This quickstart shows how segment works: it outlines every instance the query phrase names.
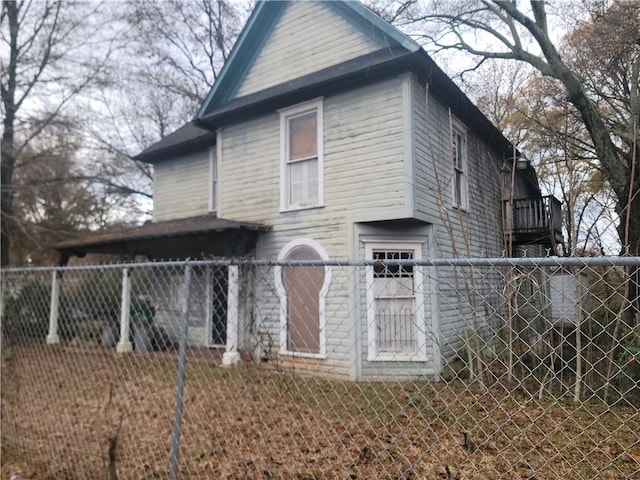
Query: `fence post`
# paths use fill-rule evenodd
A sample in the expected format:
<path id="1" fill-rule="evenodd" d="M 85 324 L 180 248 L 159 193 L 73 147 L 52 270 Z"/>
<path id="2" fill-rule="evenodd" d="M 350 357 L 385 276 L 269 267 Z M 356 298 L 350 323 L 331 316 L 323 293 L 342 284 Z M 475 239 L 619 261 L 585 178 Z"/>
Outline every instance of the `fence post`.
<path id="1" fill-rule="evenodd" d="M 123 268 L 121 305 L 120 326 L 120 338 L 115 350 L 120 353 L 127 353 L 132 351 L 132 344 L 130 340 L 130 308 L 131 286 L 131 272 L 129 268 Z"/>
<path id="2" fill-rule="evenodd" d="M 191 266 L 186 262 L 184 275 L 182 313 L 181 317 L 182 325 L 179 347 L 178 369 L 176 387 L 176 399 L 174 421 L 171 444 L 169 480 L 175 480 L 177 476 L 179 460 L 179 455 L 183 402 L 184 382 L 186 363 L 186 354 L 188 329 L 189 298 L 191 278 Z"/>
<path id="3" fill-rule="evenodd" d="M 62 275 L 62 271 L 58 270 L 54 270 L 52 273 L 52 285 L 51 292 L 50 313 L 48 334 L 46 338 L 46 344 L 58 344 L 60 341 L 58 333 L 59 307 L 60 286 L 60 282 Z"/>
<path id="4" fill-rule="evenodd" d="M 222 365 L 227 366 L 232 366 L 240 361 L 240 355 L 238 351 L 239 335 L 239 270 L 237 265 L 230 265 L 228 268 L 228 280 L 227 309 L 226 350 L 222 358 Z"/>

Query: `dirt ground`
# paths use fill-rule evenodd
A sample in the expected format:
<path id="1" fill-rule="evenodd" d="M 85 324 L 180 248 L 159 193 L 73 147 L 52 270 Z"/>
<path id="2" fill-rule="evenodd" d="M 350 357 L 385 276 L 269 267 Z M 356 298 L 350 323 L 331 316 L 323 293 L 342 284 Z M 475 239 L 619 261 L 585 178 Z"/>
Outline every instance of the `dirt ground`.
<path id="1" fill-rule="evenodd" d="M 597 403 L 580 405 L 545 394 L 541 400 L 520 388 L 509 388 L 499 382 L 482 389 L 459 380 L 447 382 L 363 383 L 318 379 L 268 365 L 247 364 L 231 368 L 221 368 L 215 355 L 205 351 L 190 352 L 185 388 L 178 478 L 227 479 L 531 479 L 640 479 L 640 415 L 637 409 L 624 406 L 609 408 Z M 168 478 L 176 392 L 176 352 L 118 355 L 107 349 L 32 344 L 4 347 L 2 370 L 2 479 L 18 473 L 26 480 L 51 479 L 108 479 L 110 465 L 121 480 Z"/>

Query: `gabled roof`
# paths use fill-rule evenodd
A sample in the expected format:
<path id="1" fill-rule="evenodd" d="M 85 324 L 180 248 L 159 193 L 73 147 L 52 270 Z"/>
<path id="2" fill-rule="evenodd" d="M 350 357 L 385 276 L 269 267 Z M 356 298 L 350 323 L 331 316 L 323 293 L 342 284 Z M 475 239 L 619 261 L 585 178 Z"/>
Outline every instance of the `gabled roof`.
<path id="1" fill-rule="evenodd" d="M 447 105 L 457 117 L 471 127 L 493 147 L 508 157 L 512 156 L 513 146 L 495 126 L 439 67 L 420 45 L 357 1 L 328 1 L 323 3 L 360 31 L 385 47 L 375 51 L 247 95 L 236 97 L 237 91 L 290 1 L 260 1 L 249 18 L 219 75 L 193 121 L 145 150 L 135 158 L 143 161 L 154 162 L 200 149 L 215 144 L 215 129 L 229 122 L 234 122 L 303 101 L 314 97 L 364 85 L 389 75 L 397 75 L 405 71 L 412 71 L 429 84 L 429 93 Z M 532 185 L 538 183 L 531 167 L 525 173 Z"/>
<path id="2" fill-rule="evenodd" d="M 212 130 L 228 122 L 236 121 L 322 95 L 374 82 L 386 75 L 397 75 L 405 71 L 413 71 L 429 83 L 429 93 L 451 108 L 453 113 L 475 130 L 497 149 L 511 157 L 513 146 L 460 89 L 436 64 L 420 45 L 357 1 L 332 1 L 324 3 L 361 31 L 387 47 L 245 96 L 233 97 L 285 9 L 289 1 L 265 1 L 258 3 L 238 39 L 216 82 L 203 103 L 194 122 L 203 128 Z"/>
<path id="3" fill-rule="evenodd" d="M 238 38 L 217 80 L 202 105 L 196 117 L 200 121 L 213 111 L 233 98 L 247 73 L 259 54 L 267 39 L 290 1 L 260 1 L 255 8 Z M 399 47 L 407 52 L 412 53 L 421 49 L 420 45 L 383 20 L 363 5 L 356 1 L 328 1 L 324 4 L 340 15 L 351 24 L 382 45 L 390 47 Z"/>

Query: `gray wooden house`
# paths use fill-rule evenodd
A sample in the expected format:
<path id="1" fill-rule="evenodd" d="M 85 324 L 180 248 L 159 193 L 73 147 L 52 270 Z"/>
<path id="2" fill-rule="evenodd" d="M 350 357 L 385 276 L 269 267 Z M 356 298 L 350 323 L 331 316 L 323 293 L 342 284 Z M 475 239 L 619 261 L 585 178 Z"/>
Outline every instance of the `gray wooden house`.
<path id="1" fill-rule="evenodd" d="M 534 243 L 549 248 L 561 240 L 557 200 L 541 196 L 535 172 L 526 162 L 515 165 L 521 155 L 415 42 L 357 2 L 268 1 L 257 4 L 218 79 L 193 121 L 141 153 L 137 159 L 154 164 L 154 222 L 119 235 L 109 234 L 60 244 L 63 256 L 93 252 L 143 254 L 153 258 L 195 258 L 201 254 L 230 257 L 251 255 L 258 259 L 411 259 L 464 256 L 500 256 L 505 248 Z M 352 379 L 439 375 L 445 356 L 452 354 L 464 317 L 443 300 L 449 287 L 426 268 L 352 270 L 328 267 L 307 267 L 305 280 L 286 267 L 272 269 L 276 295 L 256 284 L 253 310 L 233 318 L 238 334 L 230 343 L 249 350 L 256 335 L 270 338 L 270 347 L 281 364 Z M 193 343 L 220 343 L 207 331 Z"/>

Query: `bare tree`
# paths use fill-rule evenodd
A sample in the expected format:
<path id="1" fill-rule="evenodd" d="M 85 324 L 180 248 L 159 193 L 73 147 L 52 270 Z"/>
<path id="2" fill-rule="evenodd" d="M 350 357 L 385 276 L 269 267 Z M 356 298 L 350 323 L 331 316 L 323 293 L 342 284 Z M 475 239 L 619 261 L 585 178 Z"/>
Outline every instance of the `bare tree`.
<path id="1" fill-rule="evenodd" d="M 3 0 L 1 14 L 3 134 L 2 141 L 2 265 L 8 265 L 12 251 L 17 262 L 25 253 L 11 248 L 11 236 L 28 236 L 33 240 L 22 245 L 41 245 L 32 229 L 47 218 L 47 228 L 54 229 L 44 211 L 34 199 L 49 192 L 51 204 L 62 204 L 73 199 L 54 199 L 56 193 L 76 194 L 82 191 L 93 198 L 103 197 L 113 211 L 139 215 L 148 213 L 152 179 L 152 166 L 132 160 L 137 153 L 191 119 L 200 103 L 215 80 L 248 13 L 249 2 L 245 5 L 221 0 L 167 1 L 138 0 L 132 3 L 64 2 L 60 0 L 46 0 L 42 2 Z M 67 145 L 75 144 L 73 149 L 58 149 L 53 155 L 43 139 L 59 136 L 63 122 Z M 46 185 L 57 185 L 59 189 L 36 188 L 53 162 L 59 162 L 55 177 L 47 177 Z M 76 222 L 59 222 L 60 233 L 69 234 L 71 225 L 86 228 Z M 98 228 L 107 224 L 89 215 L 86 223 Z M 60 156 L 65 152 L 71 156 L 67 160 Z"/>
<path id="2" fill-rule="evenodd" d="M 467 88 L 474 93 L 476 103 L 486 116 L 534 162 L 543 191 L 559 197 L 563 203 L 563 222 L 566 229 L 564 248 L 565 255 L 572 252 L 618 251 L 620 246 L 609 213 L 615 210 L 615 200 L 610 188 L 603 178 L 597 157 L 575 108 L 568 102 L 561 87 L 557 81 L 543 77 L 523 64 L 512 65 L 508 62 L 501 61 L 480 67 L 466 84 Z"/>
<path id="3" fill-rule="evenodd" d="M 559 44 L 549 26 L 548 5 L 542 1 L 532 1 L 526 6 L 505 0 L 474 0 L 444 1 L 434 0 L 423 6 L 421 13 L 409 8 L 408 13 L 415 29 L 420 25 L 422 36 L 438 49 L 452 49 L 466 52 L 476 57 L 479 64 L 491 59 L 525 62 L 543 75 L 554 79 L 562 86 L 568 101 L 575 109 L 586 130 L 605 180 L 615 194 L 617 214 L 620 220 L 618 231 L 622 243 L 628 245 L 631 253 L 640 255 L 640 171 L 635 165 L 638 154 L 637 136 L 639 109 L 640 39 L 637 3 L 616 1 L 606 8 L 599 2 L 590 10 L 590 19 L 576 27 L 566 43 Z M 638 311 L 638 269 L 635 270 L 629 296 Z M 617 66 L 616 76 L 606 84 L 601 78 L 610 72 L 608 65 L 612 60 Z M 599 59 L 600 66 L 595 72 L 585 55 L 592 59 Z M 611 121 L 611 110 L 615 110 L 617 123 Z"/>
<path id="4" fill-rule="evenodd" d="M 152 0 L 136 0 L 128 5 L 123 14 L 125 20 L 130 27 L 129 41 L 135 53 L 129 62 L 130 79 L 154 92 L 149 99 L 149 112 L 155 111 L 161 136 L 167 134 L 166 114 L 176 110 L 176 104 L 180 114 L 192 116 L 212 86 L 225 62 L 250 10 L 251 3 L 244 4 L 225 0 L 199 0 L 195 1 L 171 0 L 160 2 Z M 167 102 L 167 95 L 172 102 Z"/>
<path id="5" fill-rule="evenodd" d="M 89 4 L 49 0 L 41 2 L 3 0 L 0 14 L 1 74 L 0 89 L 2 98 L 3 134 L 1 141 L 1 253 L 0 264 L 5 267 L 10 261 L 11 232 L 18 228 L 14 214 L 14 203 L 15 193 L 14 176 L 20 165 L 21 156 L 26 152 L 36 139 L 46 134 L 47 130 L 62 114 L 72 101 L 101 79 L 101 75 L 114 46 L 108 42 L 103 43 L 104 19 L 99 20 L 102 4 L 98 3 Z"/>
<path id="6" fill-rule="evenodd" d="M 12 183 L 14 192 L 13 205 L 13 223 L 14 227 L 10 233 L 12 242 L 11 256 L 17 263 L 50 264 L 56 261 L 57 257 L 52 248 L 54 244 L 80 232 L 103 228 L 112 221 L 113 212 L 118 206 L 119 197 L 100 195 L 95 188 L 94 179 L 86 176 L 78 169 L 76 159 L 80 146 L 80 139 L 68 131 L 68 125 L 59 119 L 49 125 L 47 135 L 37 137 L 21 152 Z"/>
<path id="7" fill-rule="evenodd" d="M 124 27 L 123 40 L 126 45 L 117 57 L 118 67 L 114 82 L 105 85 L 85 108 L 85 118 L 92 118 L 84 124 L 85 148 L 92 153 L 92 158 L 102 158 L 101 162 L 87 162 L 86 168 L 107 193 L 139 199 L 136 210 L 141 217 L 148 214 L 148 200 L 152 198 L 152 165 L 133 160 L 136 154 L 192 119 L 197 109 L 213 84 L 237 37 L 248 13 L 250 2 L 244 4 L 222 0 L 171 0 L 167 1 L 137 0 L 133 2 L 112 5 L 112 14 Z"/>

